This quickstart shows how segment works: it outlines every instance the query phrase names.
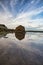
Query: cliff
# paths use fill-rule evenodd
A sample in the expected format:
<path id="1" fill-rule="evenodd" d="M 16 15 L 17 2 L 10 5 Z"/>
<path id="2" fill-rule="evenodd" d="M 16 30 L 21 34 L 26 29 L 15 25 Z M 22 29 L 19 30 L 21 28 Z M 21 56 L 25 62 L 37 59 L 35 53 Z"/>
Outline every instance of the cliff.
<path id="1" fill-rule="evenodd" d="M 7 28 L 4 24 L 0 24 L 0 29 L 7 29 Z"/>

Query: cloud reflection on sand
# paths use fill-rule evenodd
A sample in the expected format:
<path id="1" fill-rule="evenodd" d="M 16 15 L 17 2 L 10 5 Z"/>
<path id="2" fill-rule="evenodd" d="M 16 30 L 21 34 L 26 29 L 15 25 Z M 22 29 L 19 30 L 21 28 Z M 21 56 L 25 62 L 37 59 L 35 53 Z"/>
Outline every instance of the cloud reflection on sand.
<path id="1" fill-rule="evenodd" d="M 4 37 L 0 38 L 0 65 L 43 65 L 43 42 L 42 44 L 43 40 L 43 32 L 42 34 L 40 33 L 26 33 L 25 38 L 22 40 L 20 40 L 16 39 L 15 34 L 8 34 L 5 36 L 9 38 L 2 38 Z"/>

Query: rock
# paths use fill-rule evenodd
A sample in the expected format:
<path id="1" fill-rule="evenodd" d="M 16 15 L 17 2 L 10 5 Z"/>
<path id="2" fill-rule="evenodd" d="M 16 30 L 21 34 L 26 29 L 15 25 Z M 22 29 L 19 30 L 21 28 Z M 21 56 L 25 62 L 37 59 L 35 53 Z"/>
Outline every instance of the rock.
<path id="1" fill-rule="evenodd" d="M 0 24 L 0 32 L 4 32 L 7 31 L 8 28 L 3 24 Z"/>
<path id="2" fill-rule="evenodd" d="M 21 40 L 25 38 L 25 33 L 24 32 L 20 33 L 17 33 L 16 31 L 15 36 L 18 40 Z"/>
<path id="3" fill-rule="evenodd" d="M 25 30 L 24 26 L 20 25 L 17 27 L 16 26 L 15 32 L 17 32 L 21 33 L 25 32 Z"/>
<path id="4" fill-rule="evenodd" d="M 25 30 L 24 26 L 20 25 L 17 27 L 16 27 L 15 31 L 15 35 L 17 39 L 22 40 L 25 36 Z"/>
<path id="5" fill-rule="evenodd" d="M 3 29 L 1 28 L 6 29 L 8 28 L 3 24 L 0 24 L 0 29 Z"/>

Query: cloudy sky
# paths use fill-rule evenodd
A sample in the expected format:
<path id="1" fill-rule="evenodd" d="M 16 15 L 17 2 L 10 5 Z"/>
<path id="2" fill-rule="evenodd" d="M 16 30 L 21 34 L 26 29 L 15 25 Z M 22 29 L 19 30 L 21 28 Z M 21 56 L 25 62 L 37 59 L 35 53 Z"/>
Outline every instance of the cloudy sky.
<path id="1" fill-rule="evenodd" d="M 0 24 L 4 24 L 9 28 L 14 28 L 19 25 L 21 25 L 25 26 L 26 29 L 38 30 L 37 29 L 43 30 L 43 0 L 0 0 Z"/>

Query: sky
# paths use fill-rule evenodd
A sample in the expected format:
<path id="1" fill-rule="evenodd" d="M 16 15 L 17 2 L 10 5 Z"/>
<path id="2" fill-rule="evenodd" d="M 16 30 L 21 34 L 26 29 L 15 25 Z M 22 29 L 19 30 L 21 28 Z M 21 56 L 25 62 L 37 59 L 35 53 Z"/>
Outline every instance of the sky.
<path id="1" fill-rule="evenodd" d="M 43 30 L 43 0 L 0 0 L 0 24 L 4 24 L 9 28 L 14 28 L 14 29 L 19 25 L 23 25 L 24 26 L 26 30 Z"/>

